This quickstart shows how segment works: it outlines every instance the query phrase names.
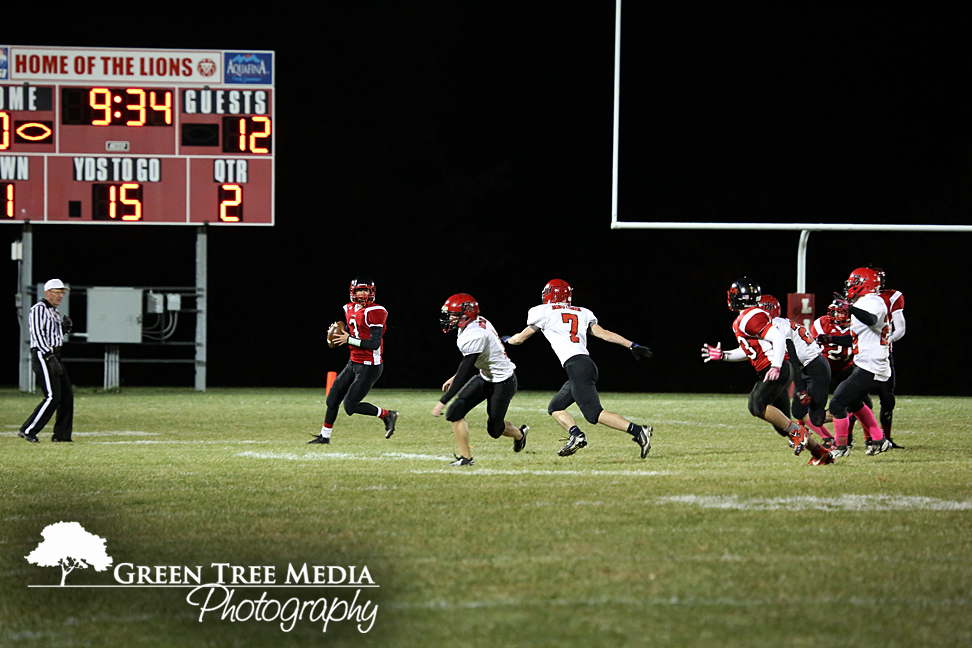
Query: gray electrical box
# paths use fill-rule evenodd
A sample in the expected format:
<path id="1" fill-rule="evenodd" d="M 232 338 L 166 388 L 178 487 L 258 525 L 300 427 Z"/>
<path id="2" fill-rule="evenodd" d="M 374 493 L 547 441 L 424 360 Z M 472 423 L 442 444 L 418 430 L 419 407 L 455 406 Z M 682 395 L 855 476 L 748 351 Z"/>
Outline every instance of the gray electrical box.
<path id="1" fill-rule="evenodd" d="M 142 310 L 143 298 L 141 289 L 122 287 L 92 287 L 87 290 L 87 341 L 93 343 L 142 343 Z"/>

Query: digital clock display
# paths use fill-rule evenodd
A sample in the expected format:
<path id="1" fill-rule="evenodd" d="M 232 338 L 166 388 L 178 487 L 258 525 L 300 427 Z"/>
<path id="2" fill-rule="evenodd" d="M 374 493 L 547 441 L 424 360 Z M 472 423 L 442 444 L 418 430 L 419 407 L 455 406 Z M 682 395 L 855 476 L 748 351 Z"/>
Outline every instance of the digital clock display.
<path id="1" fill-rule="evenodd" d="M 104 126 L 114 125 L 137 126 L 173 126 L 173 93 L 172 89 L 146 88 L 117 88 L 96 87 L 92 88 L 62 88 L 61 124 Z"/>
<path id="2" fill-rule="evenodd" d="M 265 51 L 173 50 L 0 46 L 7 59 L 7 78 L 0 82 L 0 222 L 180 224 L 274 225 L 274 53 Z"/>

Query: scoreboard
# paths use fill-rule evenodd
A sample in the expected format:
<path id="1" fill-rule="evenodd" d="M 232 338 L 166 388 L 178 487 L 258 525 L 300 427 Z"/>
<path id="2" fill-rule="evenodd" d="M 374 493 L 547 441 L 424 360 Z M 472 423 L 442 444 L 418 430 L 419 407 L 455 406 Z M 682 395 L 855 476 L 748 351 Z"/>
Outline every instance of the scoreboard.
<path id="1" fill-rule="evenodd" d="M 274 55 L 273 51 L 185 50 L 0 46 L 0 222 L 101 224 L 106 223 L 184 225 L 221 224 L 236 226 L 274 224 L 274 148 L 275 136 Z"/>

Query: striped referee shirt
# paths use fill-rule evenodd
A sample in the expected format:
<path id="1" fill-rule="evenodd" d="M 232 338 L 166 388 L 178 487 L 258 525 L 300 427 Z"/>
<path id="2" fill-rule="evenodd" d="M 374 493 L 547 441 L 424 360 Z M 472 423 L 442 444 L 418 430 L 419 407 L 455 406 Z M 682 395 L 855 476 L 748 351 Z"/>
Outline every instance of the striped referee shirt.
<path id="1" fill-rule="evenodd" d="M 58 310 L 44 298 L 31 308 L 28 319 L 31 343 L 31 348 L 40 350 L 45 355 L 63 344 L 62 316 Z"/>

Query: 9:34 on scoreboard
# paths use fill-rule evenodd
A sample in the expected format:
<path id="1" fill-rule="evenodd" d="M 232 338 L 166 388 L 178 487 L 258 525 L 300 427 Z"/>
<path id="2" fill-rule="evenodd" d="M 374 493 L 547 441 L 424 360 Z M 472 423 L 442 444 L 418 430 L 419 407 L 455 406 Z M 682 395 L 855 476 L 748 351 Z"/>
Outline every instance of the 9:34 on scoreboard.
<path id="1" fill-rule="evenodd" d="M 275 133 L 274 53 L 270 51 L 181 50 L 0 46 L 0 222 L 189 224 L 274 225 L 274 153 Z"/>

